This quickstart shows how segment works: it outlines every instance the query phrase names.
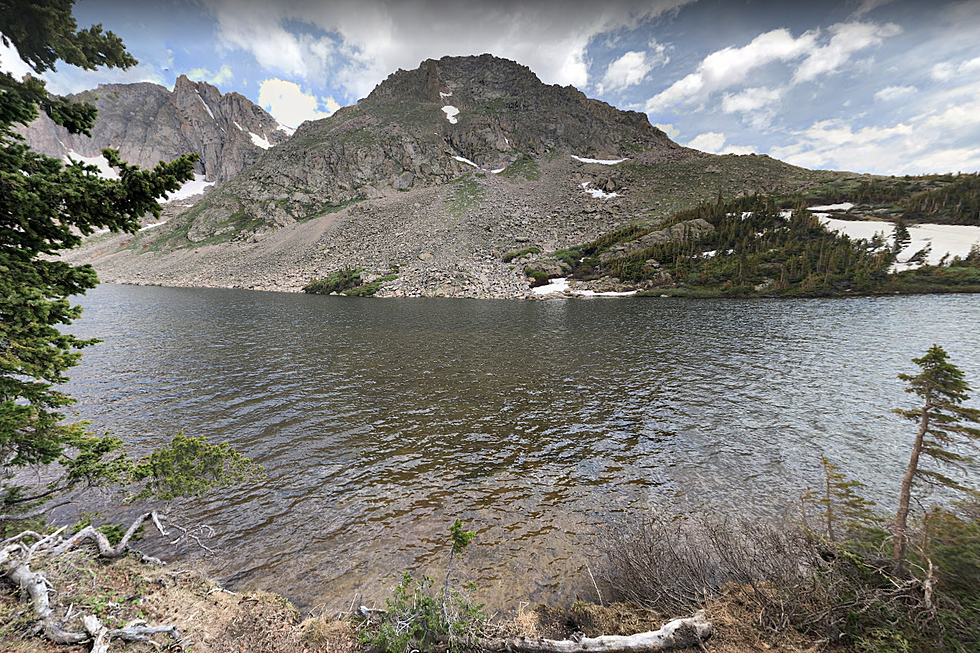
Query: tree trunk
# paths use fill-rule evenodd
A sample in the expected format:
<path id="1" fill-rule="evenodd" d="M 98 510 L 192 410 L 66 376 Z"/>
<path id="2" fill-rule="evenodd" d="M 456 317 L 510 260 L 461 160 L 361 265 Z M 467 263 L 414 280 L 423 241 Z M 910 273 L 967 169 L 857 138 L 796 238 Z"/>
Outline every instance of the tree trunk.
<path id="1" fill-rule="evenodd" d="M 907 544 L 907 520 L 910 509 L 911 491 L 913 482 L 918 470 L 918 464 L 922 449 L 925 436 L 930 424 L 931 396 L 926 396 L 926 402 L 921 411 L 920 427 L 913 448 L 908 467 L 902 481 L 899 508 L 895 518 L 894 528 L 893 557 L 895 564 L 896 573 L 900 574 L 903 570 Z"/>
<path id="2" fill-rule="evenodd" d="M 580 640 L 516 639 L 482 642 L 480 647 L 491 651 L 513 653 L 657 653 L 677 648 L 698 647 L 711 636 L 712 626 L 706 619 L 705 610 L 700 610 L 693 617 L 672 620 L 656 631 L 651 631 L 628 636 L 601 636 L 594 638 L 584 638 Z"/>

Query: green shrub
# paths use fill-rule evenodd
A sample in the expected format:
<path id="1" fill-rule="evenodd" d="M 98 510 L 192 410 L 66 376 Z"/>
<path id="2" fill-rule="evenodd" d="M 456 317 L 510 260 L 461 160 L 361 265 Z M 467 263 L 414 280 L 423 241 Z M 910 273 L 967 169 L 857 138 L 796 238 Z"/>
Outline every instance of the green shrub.
<path id="1" fill-rule="evenodd" d="M 379 278 L 369 283 L 362 284 L 341 293 L 347 296 L 355 296 L 364 297 L 374 295 L 383 283 L 397 279 L 398 274 L 391 274 Z"/>
<path id="2" fill-rule="evenodd" d="M 465 591 L 454 588 L 450 583 L 454 562 L 462 557 L 463 552 L 475 535 L 473 531 L 463 531 L 460 519 L 450 527 L 452 549 L 445 582 L 442 588 L 435 592 L 432 579 L 426 574 L 417 579 L 407 572 L 403 574 L 400 584 L 395 588 L 392 596 L 386 599 L 386 611 L 378 621 L 365 623 L 360 636 L 361 642 L 389 653 L 449 651 L 454 653 L 475 647 L 487 618 L 483 610 L 483 605 L 472 602 L 468 594 L 475 586 L 467 582 Z"/>
<path id="3" fill-rule="evenodd" d="M 515 259 L 530 254 L 540 254 L 540 248 L 532 246 L 524 249 L 505 253 L 502 257 L 502 262 L 509 263 Z"/>
<path id="4" fill-rule="evenodd" d="M 559 249 L 552 254 L 553 257 L 567 264 L 574 269 L 579 263 L 582 256 L 579 250 L 575 249 Z"/>
<path id="5" fill-rule="evenodd" d="M 548 277 L 546 273 L 536 270 L 529 270 L 525 269 L 525 275 L 531 279 L 531 288 L 546 285 L 548 282 Z"/>
<path id="6" fill-rule="evenodd" d="M 302 288 L 303 292 L 314 294 L 329 294 L 335 292 L 339 293 L 344 291 L 362 285 L 360 274 L 364 269 L 343 268 L 330 273 L 327 277 L 314 281 Z"/>

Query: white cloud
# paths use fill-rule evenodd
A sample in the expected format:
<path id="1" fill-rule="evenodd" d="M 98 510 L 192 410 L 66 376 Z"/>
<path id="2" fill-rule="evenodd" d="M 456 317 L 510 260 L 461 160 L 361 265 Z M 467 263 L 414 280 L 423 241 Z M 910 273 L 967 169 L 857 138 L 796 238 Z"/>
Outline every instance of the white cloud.
<path id="1" fill-rule="evenodd" d="M 655 127 L 659 129 L 664 132 L 667 136 L 673 140 L 677 138 L 680 134 L 680 130 L 676 128 L 673 124 L 662 124 L 658 123 L 653 125 Z"/>
<path id="2" fill-rule="evenodd" d="M 743 48 L 728 47 L 708 55 L 698 66 L 695 72 L 681 79 L 647 102 L 646 107 L 647 112 L 661 111 L 680 103 L 686 103 L 698 100 L 704 101 L 711 93 L 740 84 L 753 70 L 774 62 L 796 59 L 812 49 L 816 42 L 817 32 L 807 32 L 795 39 L 787 29 L 778 29 L 759 35 Z"/>
<path id="3" fill-rule="evenodd" d="M 730 145 L 726 145 L 720 153 L 723 154 L 731 154 L 742 155 L 755 154 L 757 151 L 755 147 L 750 145 L 744 146 Z"/>
<path id="4" fill-rule="evenodd" d="M 725 134 L 716 132 L 707 132 L 699 135 L 687 143 L 687 147 L 707 152 L 716 153 L 722 149 L 725 143 Z"/>
<path id="5" fill-rule="evenodd" d="M 756 148 L 752 146 L 726 145 L 726 134 L 715 132 L 706 132 L 699 135 L 687 143 L 686 147 L 695 149 L 710 153 L 719 154 L 737 154 L 742 155 L 756 153 Z"/>
<path id="6" fill-rule="evenodd" d="M 779 101 L 783 94 L 781 89 L 772 89 L 761 87 L 747 89 L 735 95 L 729 94 L 724 95 L 722 99 L 722 109 L 724 113 L 745 113 L 754 112 Z"/>
<path id="7" fill-rule="evenodd" d="M 792 134 L 792 141 L 786 145 L 770 148 L 770 154 L 791 163 L 807 167 L 865 171 L 883 174 L 918 174 L 974 170 L 980 170 L 980 148 L 967 145 L 980 141 L 980 113 L 975 109 L 980 102 L 980 81 L 941 94 L 920 113 L 902 122 L 889 125 L 876 125 L 857 128 L 849 121 L 837 119 L 814 122 L 809 128 Z M 944 110 L 936 111 L 933 106 L 944 106 Z"/>
<path id="8" fill-rule="evenodd" d="M 149 82 L 172 88 L 172 77 L 161 70 L 159 66 L 149 63 L 141 63 L 127 70 L 118 68 L 89 70 L 63 65 L 59 67 L 57 73 L 45 73 L 42 77 L 47 83 L 47 90 L 58 95 L 70 94 L 96 88 L 99 84 L 126 84 L 140 82 Z"/>
<path id="9" fill-rule="evenodd" d="M 935 64 L 932 68 L 930 73 L 932 78 L 937 81 L 945 82 L 962 75 L 968 75 L 972 73 L 980 72 L 980 56 L 979 57 L 957 64 L 948 61 Z"/>
<path id="10" fill-rule="evenodd" d="M 214 85 L 220 87 L 234 79 L 235 75 L 227 64 L 223 64 L 217 72 L 211 72 L 209 69 L 202 67 L 195 68 L 186 73 L 187 77 L 194 81 L 203 81 Z"/>
<path id="11" fill-rule="evenodd" d="M 808 82 L 820 76 L 838 72 L 857 51 L 881 44 L 884 39 L 899 34 L 902 28 L 892 24 L 879 25 L 872 23 L 848 23 L 832 25 L 828 30 L 831 35 L 830 40 L 821 46 L 819 30 L 808 31 L 795 38 L 787 29 L 779 29 L 761 34 L 742 48 L 728 47 L 708 55 L 694 71 L 646 102 L 646 112 L 655 113 L 683 104 L 705 103 L 713 93 L 741 85 L 753 71 L 776 62 L 788 62 L 805 57 L 794 73 L 792 84 Z M 749 96 L 743 94 L 728 96 L 737 100 L 728 100 L 734 112 L 743 101 L 750 102 Z M 769 88 L 770 95 L 780 92 Z"/>
<path id="12" fill-rule="evenodd" d="M 461 3 L 448 0 L 400 2 L 369 0 L 317 3 L 306 0 L 282 0 L 273 4 L 258 0 L 206 0 L 218 23 L 218 38 L 225 48 L 250 51 L 262 67 L 319 84 L 329 81 L 343 87 L 352 99 L 364 96 L 394 69 L 415 69 L 424 59 L 486 52 L 516 60 L 530 67 L 547 83 L 587 85 L 589 81 L 587 47 L 598 35 L 637 27 L 641 23 L 693 0 L 612 0 L 601 3 L 578 4 L 557 10 L 549 3 L 520 3 L 503 0 L 497 4 Z M 285 30 L 286 23 L 307 25 L 315 29 L 301 35 Z"/>
<path id="13" fill-rule="evenodd" d="M 883 40 L 900 34 L 902 30 L 898 25 L 888 23 L 883 25 L 856 22 L 832 25 L 829 29 L 832 36 L 828 44 L 815 48 L 807 57 L 794 74 L 793 83 L 801 83 L 811 81 L 819 76 L 836 72 L 858 51 L 881 44 Z"/>
<path id="14" fill-rule="evenodd" d="M 853 17 L 859 18 L 881 6 L 889 4 L 895 0 L 862 0 L 860 7 L 854 12 Z"/>
<path id="15" fill-rule="evenodd" d="M 918 89 L 913 86 L 889 86 L 878 91 L 874 96 L 877 101 L 884 102 L 888 102 L 902 98 L 917 93 Z"/>
<path id="16" fill-rule="evenodd" d="M 304 93 L 298 84 L 277 78 L 270 78 L 260 83 L 259 98 L 258 103 L 270 113 L 281 124 L 291 127 L 295 127 L 307 120 L 316 120 L 328 117 L 341 106 L 332 97 L 319 99 L 313 94 Z M 325 107 L 328 111 L 320 111 L 319 106 Z"/>
<path id="17" fill-rule="evenodd" d="M 648 58 L 645 52 L 630 51 L 608 65 L 604 76 L 597 88 L 597 93 L 620 91 L 642 82 L 653 68 L 653 64 Z"/>

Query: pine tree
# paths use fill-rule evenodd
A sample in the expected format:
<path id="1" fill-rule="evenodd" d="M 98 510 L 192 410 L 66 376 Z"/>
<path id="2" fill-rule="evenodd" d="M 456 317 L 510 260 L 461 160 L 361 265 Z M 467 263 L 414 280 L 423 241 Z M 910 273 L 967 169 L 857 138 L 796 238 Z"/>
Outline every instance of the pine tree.
<path id="1" fill-rule="evenodd" d="M 17 125 L 27 125 L 43 112 L 72 133 L 89 134 L 96 117 L 96 107 L 48 95 L 43 81 L 28 75 L 19 81 L 8 73 L 0 73 L 0 471 L 22 466 L 55 462 L 71 447 L 81 452 L 62 461 L 69 469 L 62 479 L 77 482 L 99 467 L 94 462 L 118 447 L 118 441 L 86 437 L 79 425 L 64 425 L 62 410 L 74 400 L 51 386 L 67 381 L 66 371 L 80 361 L 79 349 L 95 342 L 59 332 L 58 325 L 67 325 L 80 316 L 82 310 L 68 299 L 96 286 L 98 279 L 90 265 L 72 266 L 55 259 L 59 251 L 77 246 L 85 236 L 101 228 L 134 232 L 143 214 L 161 214 L 156 200 L 191 178 L 196 155 L 188 155 L 145 171 L 121 162 L 117 151 L 106 149 L 102 153 L 119 174 L 119 180 L 104 179 L 95 166 L 63 162 L 33 152 L 14 130 Z M 136 64 L 118 37 L 98 26 L 79 31 L 71 12 L 73 0 L 0 1 L 0 21 L 5 45 L 13 45 L 36 74 L 53 69 L 58 60 L 87 69 L 103 66 L 127 68 Z M 0 508 L 21 507 L 52 493 L 54 488 L 33 497 L 21 495 L 21 489 L 8 487 L 0 499 Z M 71 474 L 72 465 L 81 459 L 87 465 L 85 474 Z"/>
<path id="2" fill-rule="evenodd" d="M 911 237 L 906 224 L 903 218 L 899 217 L 895 224 L 893 232 L 893 239 L 892 252 L 897 257 L 911 242 Z"/>
<path id="3" fill-rule="evenodd" d="M 903 566 L 908 539 L 907 526 L 913 483 L 918 479 L 931 481 L 956 490 L 977 493 L 972 488 L 966 487 L 947 475 L 922 467 L 922 456 L 926 456 L 943 465 L 960 465 L 974 463 L 973 458 L 952 448 L 966 444 L 975 446 L 980 439 L 980 429 L 967 424 L 980 424 L 980 410 L 961 406 L 969 397 L 969 387 L 961 370 L 947 360 L 948 356 L 941 346 L 933 345 L 924 356 L 912 361 L 922 369 L 918 375 L 899 374 L 898 378 L 909 383 L 906 392 L 917 395 L 923 402 L 922 406 L 911 410 L 895 408 L 894 412 L 919 425 L 907 469 L 901 483 L 899 508 L 895 518 L 893 556 L 898 568 Z"/>
<path id="4" fill-rule="evenodd" d="M 804 502 L 812 501 L 819 506 L 828 537 L 832 541 L 838 541 L 838 524 L 848 529 L 858 526 L 869 526 L 879 521 L 871 508 L 876 504 L 860 496 L 857 490 L 866 486 L 857 480 L 850 479 L 833 463 L 825 456 L 821 454 L 821 463 L 824 470 L 824 486 L 822 491 L 810 489 L 802 496 Z"/>

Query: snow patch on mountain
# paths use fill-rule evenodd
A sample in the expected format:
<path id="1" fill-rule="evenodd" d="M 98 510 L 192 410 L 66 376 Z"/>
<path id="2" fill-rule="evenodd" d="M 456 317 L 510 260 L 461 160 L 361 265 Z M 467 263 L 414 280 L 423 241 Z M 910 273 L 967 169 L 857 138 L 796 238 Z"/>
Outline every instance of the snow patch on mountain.
<path id="1" fill-rule="evenodd" d="M 623 162 L 627 160 L 626 158 L 622 159 L 614 159 L 604 160 L 580 157 L 575 155 L 571 155 L 573 159 L 574 159 L 583 163 L 589 163 L 605 165 L 614 165 Z"/>
<path id="2" fill-rule="evenodd" d="M 449 105 L 442 107 L 442 110 L 445 114 L 448 121 L 452 124 L 457 124 L 458 121 L 456 115 L 458 117 L 459 111 L 456 107 Z"/>
<path id="3" fill-rule="evenodd" d="M 99 175 L 107 179 L 119 179 L 119 175 L 116 170 L 112 168 L 106 158 L 102 154 L 92 157 L 87 157 L 79 154 L 71 150 L 62 158 L 67 164 L 72 160 L 84 164 L 96 166 L 99 170 Z"/>
<path id="4" fill-rule="evenodd" d="M 907 264 L 908 259 L 927 246 L 931 246 L 931 250 L 926 259 L 928 265 L 937 265 L 944 256 L 965 258 L 973 245 L 980 245 L 980 227 L 964 225 L 919 224 L 907 226 L 911 240 L 908 246 L 900 253 L 898 261 L 894 264 L 891 271 L 902 271 L 918 267 L 917 263 Z M 855 221 L 834 219 L 823 213 L 813 213 L 827 229 L 844 234 L 854 239 L 871 240 L 877 233 L 891 243 L 894 230 L 893 223 L 874 221 Z"/>
<path id="5" fill-rule="evenodd" d="M 269 149 L 272 145 L 269 140 L 258 135 L 253 132 L 249 132 L 252 141 L 255 145 L 264 149 Z"/>
<path id="6" fill-rule="evenodd" d="M 616 192 L 607 193 L 599 189 L 592 189 L 588 188 L 590 182 L 584 182 L 580 184 L 585 192 L 592 196 L 593 198 L 602 199 L 608 199 L 620 196 Z"/>
<path id="7" fill-rule="evenodd" d="M 187 182 L 178 190 L 168 194 L 163 201 L 168 202 L 186 199 L 204 193 L 207 188 L 215 186 L 215 182 L 208 182 L 204 175 L 195 174 L 193 180 Z"/>
<path id="8" fill-rule="evenodd" d="M 201 102 L 204 106 L 212 120 L 215 120 L 215 117 L 213 113 L 210 108 L 205 101 L 200 95 L 198 92 L 198 97 Z"/>

